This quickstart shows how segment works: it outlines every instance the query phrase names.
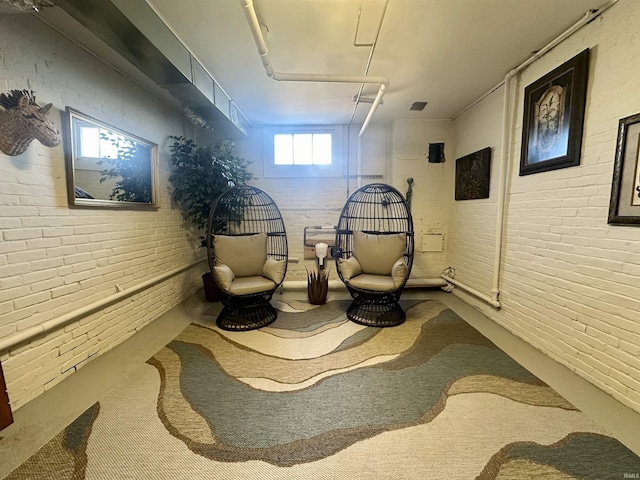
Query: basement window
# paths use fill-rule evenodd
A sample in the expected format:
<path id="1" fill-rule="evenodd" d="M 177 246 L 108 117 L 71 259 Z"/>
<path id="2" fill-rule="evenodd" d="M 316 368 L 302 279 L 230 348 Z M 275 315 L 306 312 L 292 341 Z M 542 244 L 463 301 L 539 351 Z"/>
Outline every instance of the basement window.
<path id="1" fill-rule="evenodd" d="M 286 127 L 265 129 L 264 141 L 265 145 L 265 164 L 264 171 L 265 177 L 338 177 L 342 175 L 342 131 L 340 126 L 332 127 Z"/>
<path id="2" fill-rule="evenodd" d="M 330 133 L 295 133 L 291 134 L 274 134 L 274 161 L 275 165 L 331 165 L 332 161 L 331 143 L 332 137 Z"/>
<path id="3" fill-rule="evenodd" d="M 114 133 L 99 128 L 80 125 L 79 134 L 79 140 L 77 146 L 77 151 L 79 151 L 79 157 L 83 158 L 102 159 L 114 159 L 118 158 L 118 145 L 112 138 Z"/>

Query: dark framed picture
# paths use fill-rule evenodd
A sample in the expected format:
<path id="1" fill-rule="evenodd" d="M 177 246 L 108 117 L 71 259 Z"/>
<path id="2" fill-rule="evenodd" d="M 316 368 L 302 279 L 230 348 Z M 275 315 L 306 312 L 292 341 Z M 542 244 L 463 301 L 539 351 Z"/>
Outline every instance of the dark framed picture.
<path id="1" fill-rule="evenodd" d="M 589 65 L 589 50 L 588 48 L 524 89 L 524 111 L 520 171 L 520 176 L 580 165 L 580 160 Z"/>
<path id="2" fill-rule="evenodd" d="M 491 148 L 489 147 L 457 159 L 455 170 L 455 200 L 465 200 L 489 198 L 491 162 Z"/>
<path id="3" fill-rule="evenodd" d="M 640 113 L 621 119 L 619 123 L 612 186 L 611 197 L 608 220 L 608 224 L 640 226 Z"/>

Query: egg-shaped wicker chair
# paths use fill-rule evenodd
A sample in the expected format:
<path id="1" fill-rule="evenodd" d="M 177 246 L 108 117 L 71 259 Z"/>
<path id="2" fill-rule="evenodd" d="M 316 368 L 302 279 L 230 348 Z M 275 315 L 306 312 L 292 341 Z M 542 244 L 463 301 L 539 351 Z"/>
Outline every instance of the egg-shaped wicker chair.
<path id="1" fill-rule="evenodd" d="M 207 236 L 207 247 L 209 264 L 214 281 L 221 292 L 223 308 L 217 318 L 217 325 L 223 329 L 233 331 L 253 330 L 271 324 L 277 317 L 277 312 L 270 303 L 273 294 L 282 283 L 286 275 L 288 252 L 286 232 L 281 214 L 274 200 L 264 191 L 254 186 L 243 185 L 230 188 L 215 201 L 210 212 Z"/>
<path id="2" fill-rule="evenodd" d="M 405 321 L 406 315 L 398 302 L 411 272 L 414 254 L 414 237 L 412 216 L 406 200 L 398 190 L 386 184 L 377 183 L 363 186 L 354 192 L 345 203 L 337 225 L 334 252 L 337 273 L 346 286 L 353 299 L 346 315 L 350 320 L 363 325 L 379 327 L 397 326 Z"/>

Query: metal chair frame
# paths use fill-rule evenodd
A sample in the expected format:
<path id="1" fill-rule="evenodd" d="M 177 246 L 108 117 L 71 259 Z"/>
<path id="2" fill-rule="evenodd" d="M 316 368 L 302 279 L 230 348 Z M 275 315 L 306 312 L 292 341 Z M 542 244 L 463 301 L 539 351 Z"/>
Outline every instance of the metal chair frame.
<path id="1" fill-rule="evenodd" d="M 255 186 L 242 185 L 230 188 L 215 200 L 210 211 L 206 241 L 209 265 L 212 272 L 216 262 L 214 242 L 215 235 L 242 236 L 267 233 L 267 258 L 278 260 L 285 260 L 285 268 L 281 280 L 269 291 L 246 295 L 233 295 L 221 289 L 223 308 L 216 320 L 217 325 L 224 330 L 235 331 L 251 330 L 263 327 L 276 320 L 277 312 L 270 303 L 271 298 L 286 276 L 286 262 L 288 258 L 288 248 L 286 232 L 282 216 L 275 202 L 266 192 Z"/>
<path id="2" fill-rule="evenodd" d="M 350 320 L 363 325 L 379 327 L 397 326 L 405 321 L 406 315 L 398 302 L 411 272 L 414 255 L 414 234 L 412 217 L 409 206 L 402 194 L 390 185 L 376 183 L 363 186 L 354 192 L 345 203 L 337 225 L 334 252 L 337 273 L 346 286 L 353 300 L 347 312 L 347 316 Z M 408 269 L 404 282 L 395 290 L 387 292 L 373 291 L 355 287 L 345 280 L 340 267 L 340 259 L 349 259 L 353 252 L 353 236 L 355 231 L 380 235 L 406 233 L 407 237 L 404 255 L 404 259 Z"/>

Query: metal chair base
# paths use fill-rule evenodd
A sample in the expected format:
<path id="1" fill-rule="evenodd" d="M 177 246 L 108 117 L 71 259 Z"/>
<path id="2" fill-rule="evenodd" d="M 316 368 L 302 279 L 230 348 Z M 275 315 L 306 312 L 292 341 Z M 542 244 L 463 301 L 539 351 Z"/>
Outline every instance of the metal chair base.
<path id="1" fill-rule="evenodd" d="M 372 298 L 361 297 L 355 299 L 348 308 L 347 313 L 347 318 L 356 323 L 367 326 L 378 327 L 390 327 L 399 325 L 405 322 L 406 318 L 406 314 L 394 298 L 386 297 L 383 302 L 379 297 L 374 299 Z"/>
<path id="2" fill-rule="evenodd" d="M 216 322 L 219 328 L 229 331 L 243 331 L 254 330 L 268 325 L 275 321 L 277 317 L 277 313 L 274 307 L 266 300 L 247 303 L 245 299 L 242 303 L 238 302 L 227 302 L 218 316 Z"/>

